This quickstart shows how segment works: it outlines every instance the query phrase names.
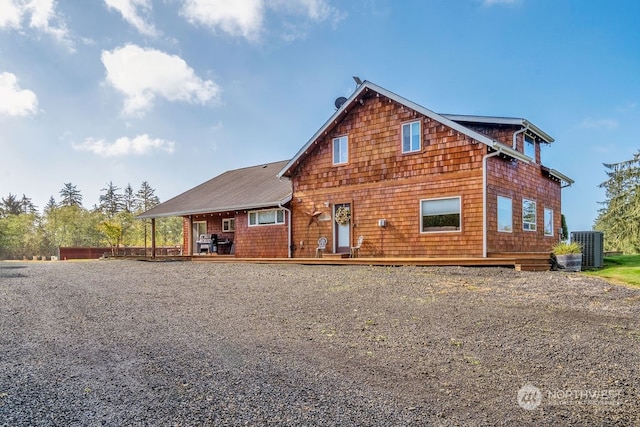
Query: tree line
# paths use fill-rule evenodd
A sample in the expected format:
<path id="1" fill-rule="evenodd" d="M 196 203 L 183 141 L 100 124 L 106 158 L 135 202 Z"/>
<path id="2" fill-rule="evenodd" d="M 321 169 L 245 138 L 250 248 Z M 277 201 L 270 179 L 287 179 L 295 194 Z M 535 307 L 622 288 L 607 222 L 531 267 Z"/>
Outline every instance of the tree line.
<path id="1" fill-rule="evenodd" d="M 640 150 L 631 159 L 617 163 L 604 163 L 608 179 L 599 185 L 605 189 L 606 200 L 600 203 L 604 206 L 600 209 L 593 228 L 603 232 L 605 237 L 605 249 L 612 251 L 621 251 L 625 253 L 640 253 Z"/>
<path id="2" fill-rule="evenodd" d="M 137 191 L 129 184 L 123 189 L 110 182 L 101 191 L 98 204 L 89 209 L 84 208 L 82 204 L 83 196 L 73 183 L 65 183 L 59 194 L 58 201 L 52 195 L 41 213 L 29 197 L 24 194 L 20 197 L 11 193 L 7 196 L 0 199 L 0 259 L 20 259 L 24 257 L 57 255 L 59 247 L 109 247 L 113 248 L 135 246 L 146 247 L 150 246 L 151 236 L 150 220 L 142 220 L 134 218 L 139 214 L 157 205 L 161 202 L 148 182 L 144 180 Z M 156 219 L 156 245 L 182 245 L 182 217 Z"/>

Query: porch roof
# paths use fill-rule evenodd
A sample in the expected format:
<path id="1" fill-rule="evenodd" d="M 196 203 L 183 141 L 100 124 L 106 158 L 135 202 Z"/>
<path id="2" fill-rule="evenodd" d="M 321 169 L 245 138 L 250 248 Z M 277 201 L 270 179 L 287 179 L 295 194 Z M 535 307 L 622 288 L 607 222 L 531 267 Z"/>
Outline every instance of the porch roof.
<path id="1" fill-rule="evenodd" d="M 288 160 L 228 171 L 209 180 L 141 214 L 138 218 L 152 218 L 169 217 L 218 212 L 222 212 L 273 207 L 289 202 L 292 196 L 292 187 L 289 179 L 278 179 L 277 174 L 288 162 Z"/>

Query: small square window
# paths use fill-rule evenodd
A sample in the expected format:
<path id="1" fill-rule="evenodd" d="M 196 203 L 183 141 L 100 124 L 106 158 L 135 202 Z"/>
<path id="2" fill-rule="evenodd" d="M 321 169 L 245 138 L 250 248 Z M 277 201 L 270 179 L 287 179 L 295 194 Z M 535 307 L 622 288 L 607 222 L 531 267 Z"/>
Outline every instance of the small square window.
<path id="1" fill-rule="evenodd" d="M 402 153 L 408 153 L 417 152 L 421 150 L 421 130 L 420 121 L 414 121 L 416 122 L 407 123 L 402 125 Z"/>
<path id="2" fill-rule="evenodd" d="M 537 210 L 536 202 L 528 199 L 523 199 L 522 206 L 523 230 L 528 231 L 536 231 L 537 214 L 536 210 Z"/>
<path id="3" fill-rule="evenodd" d="M 224 218 L 226 219 L 222 219 L 222 231 L 225 232 L 234 232 L 235 230 L 235 218 Z"/>
<path id="4" fill-rule="evenodd" d="M 348 140 L 347 136 L 343 136 L 338 138 L 333 139 L 333 165 L 348 163 Z"/>

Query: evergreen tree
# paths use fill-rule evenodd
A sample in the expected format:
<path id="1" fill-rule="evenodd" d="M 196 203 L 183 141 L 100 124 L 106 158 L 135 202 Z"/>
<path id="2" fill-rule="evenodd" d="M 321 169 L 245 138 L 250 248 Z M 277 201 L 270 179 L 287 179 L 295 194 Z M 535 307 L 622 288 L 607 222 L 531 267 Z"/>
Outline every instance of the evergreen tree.
<path id="1" fill-rule="evenodd" d="M 128 183 L 124 190 L 123 199 L 124 210 L 127 212 L 132 213 L 134 212 L 136 204 L 136 195 L 130 183 Z"/>
<path id="2" fill-rule="evenodd" d="M 70 183 L 65 183 L 63 189 L 59 192 L 62 199 L 59 205 L 68 207 L 73 206 L 82 207 L 82 196 L 80 191 L 75 186 Z"/>
<path id="3" fill-rule="evenodd" d="M 0 212 L 3 217 L 7 217 L 13 215 L 18 215 L 23 213 L 22 205 L 22 201 L 15 195 L 10 193 L 6 198 L 2 198 L 0 205 Z"/>
<path id="4" fill-rule="evenodd" d="M 606 200 L 602 202 L 603 208 L 599 210 L 599 214 L 596 220 L 594 228 L 604 232 L 606 237 L 605 244 L 607 250 L 616 250 L 634 253 L 640 252 L 640 151 L 635 154 L 633 159 L 614 164 L 604 164 L 608 179 L 599 186 L 606 190 Z"/>
<path id="5" fill-rule="evenodd" d="M 104 194 L 100 195 L 99 200 L 100 204 L 98 208 L 103 213 L 109 218 L 113 217 L 117 213 L 123 210 L 124 208 L 123 196 L 117 192 L 121 189 L 116 186 L 110 181 L 106 188 L 101 189 L 101 191 L 104 191 Z"/>

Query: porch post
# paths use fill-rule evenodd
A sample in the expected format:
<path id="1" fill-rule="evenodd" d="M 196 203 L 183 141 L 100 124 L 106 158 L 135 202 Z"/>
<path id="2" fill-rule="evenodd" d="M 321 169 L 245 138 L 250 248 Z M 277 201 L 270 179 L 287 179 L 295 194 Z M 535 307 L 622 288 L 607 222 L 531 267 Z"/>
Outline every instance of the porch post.
<path id="1" fill-rule="evenodd" d="M 151 221 L 151 254 L 153 259 L 157 258 L 156 257 L 156 225 L 155 218 L 152 218 Z"/>

